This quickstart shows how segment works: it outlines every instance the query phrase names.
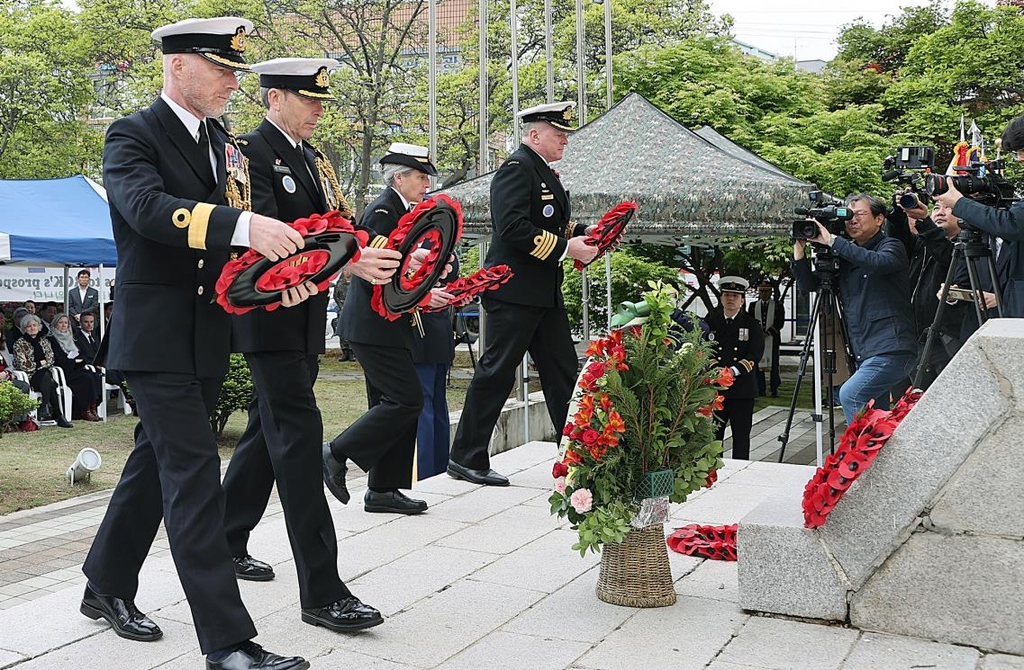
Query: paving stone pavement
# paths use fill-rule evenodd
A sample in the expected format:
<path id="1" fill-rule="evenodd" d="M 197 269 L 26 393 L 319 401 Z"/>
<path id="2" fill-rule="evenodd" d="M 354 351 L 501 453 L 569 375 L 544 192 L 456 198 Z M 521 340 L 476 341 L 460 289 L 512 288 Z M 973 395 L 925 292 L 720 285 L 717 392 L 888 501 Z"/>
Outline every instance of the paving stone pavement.
<path id="1" fill-rule="evenodd" d="M 494 457 L 494 467 L 512 478 L 509 489 L 489 489 L 439 476 L 417 483 L 413 492 L 430 502 L 430 511 L 418 517 L 367 514 L 355 503 L 345 507 L 329 499 L 339 538 L 339 569 L 355 593 L 384 612 L 386 624 L 359 634 L 340 635 L 300 622 L 294 570 L 279 504 L 275 499 L 249 542 L 255 556 L 274 564 L 278 578 L 268 583 L 240 582 L 241 593 L 261 633 L 257 640 L 271 650 L 304 655 L 317 668 L 392 670 L 574 669 L 579 670 L 687 669 L 872 670 L 927 668 L 945 670 L 1024 670 L 1024 659 L 929 641 L 860 631 L 853 628 L 750 615 L 738 608 L 736 563 L 711 562 L 669 552 L 679 600 L 673 607 L 644 610 L 607 605 L 594 596 L 599 556 L 581 557 L 570 549 L 574 535 L 564 521 L 548 515 L 548 477 L 542 476 L 556 453 L 551 443 L 530 443 Z M 163 627 L 165 637 L 157 643 L 130 642 L 116 637 L 105 623 L 91 621 L 77 613 L 84 582 L 80 567 L 110 494 L 103 492 L 0 518 L 0 669 L 179 669 L 205 667 L 163 533 L 159 535 L 143 571 L 137 603 Z M 728 460 L 717 484 L 674 509 L 665 532 L 690 522 L 731 523 L 791 478 L 810 476 L 807 467 Z M 365 487 L 365 476 L 350 482 L 355 502 Z"/>

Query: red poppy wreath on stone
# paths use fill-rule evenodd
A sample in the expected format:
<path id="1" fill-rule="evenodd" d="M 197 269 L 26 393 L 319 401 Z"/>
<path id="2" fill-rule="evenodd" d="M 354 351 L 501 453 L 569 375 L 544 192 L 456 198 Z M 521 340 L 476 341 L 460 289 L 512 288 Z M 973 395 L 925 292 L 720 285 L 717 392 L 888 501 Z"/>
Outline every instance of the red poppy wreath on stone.
<path id="1" fill-rule="evenodd" d="M 463 218 L 460 204 L 449 196 L 442 194 L 416 204 L 414 209 L 401 217 L 383 248 L 399 251 L 402 255 L 399 267 L 389 283 L 374 286 L 371 298 L 371 308 L 380 316 L 391 321 L 397 320 L 402 314 L 429 306 L 431 289 L 436 285 L 456 244 L 461 237 L 463 226 Z M 413 252 L 425 247 L 430 249 L 423 263 L 414 271 L 410 270 Z"/>
<path id="2" fill-rule="evenodd" d="M 303 236 L 306 247 L 289 256 L 274 262 L 252 249 L 225 264 L 215 287 L 218 303 L 230 314 L 242 314 L 261 307 L 271 312 L 279 307 L 284 292 L 306 281 L 312 281 L 320 291 L 327 290 L 331 280 L 349 260 L 359 259 L 359 249 L 367 243 L 368 236 L 365 232 L 355 230 L 351 222 L 335 210 L 322 215 L 318 214 L 296 220 L 289 225 Z"/>
<path id="3" fill-rule="evenodd" d="M 737 561 L 736 542 L 737 524 L 718 526 L 713 526 L 693 524 L 678 529 L 669 536 L 666 541 L 670 549 L 682 554 L 701 557 L 713 560 Z"/>
<path id="4" fill-rule="evenodd" d="M 602 254 L 616 246 L 620 240 L 628 223 L 638 209 L 637 203 L 632 201 L 624 201 L 609 211 L 599 220 L 594 228 L 587 236 L 587 245 L 598 247 L 598 254 L 588 263 L 583 263 L 578 260 L 573 261 L 575 270 L 581 270 L 600 258 Z"/>
<path id="5" fill-rule="evenodd" d="M 852 484 L 868 468 L 901 421 L 921 397 L 922 391 L 909 390 L 891 411 L 874 409 L 872 400 L 846 429 L 835 452 L 829 456 L 806 485 L 802 504 L 806 528 L 817 528 L 825 524 L 829 514 Z"/>

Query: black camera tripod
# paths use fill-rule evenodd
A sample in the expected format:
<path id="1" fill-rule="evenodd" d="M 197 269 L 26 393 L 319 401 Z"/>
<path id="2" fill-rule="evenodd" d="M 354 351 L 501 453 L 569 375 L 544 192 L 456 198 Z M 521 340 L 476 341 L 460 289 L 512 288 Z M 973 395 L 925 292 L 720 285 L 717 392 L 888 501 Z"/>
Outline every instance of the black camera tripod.
<path id="1" fill-rule="evenodd" d="M 931 366 L 931 355 L 947 303 L 949 292 L 961 259 L 965 258 L 979 326 L 983 324 L 992 316 L 983 296 L 977 266 L 979 259 L 986 258 L 993 291 L 996 298 L 996 309 L 999 317 L 1003 316 L 1001 295 L 999 289 L 995 261 L 989 244 L 983 239 L 981 232 L 960 219 L 961 230 L 954 244 L 954 250 L 939 300 L 939 304 L 932 322 L 918 368 L 913 381 L 913 388 L 921 389 L 927 376 L 935 374 Z"/>
<path id="2" fill-rule="evenodd" d="M 838 327 L 829 328 L 825 350 L 821 358 L 829 394 L 829 430 L 830 452 L 834 450 L 835 440 L 835 431 L 833 387 L 833 375 L 837 370 L 836 331 L 841 332 L 844 345 L 843 354 L 847 357 L 848 367 L 852 370 L 854 366 L 842 304 L 836 284 L 839 260 L 831 248 L 825 247 L 816 253 L 814 260 L 814 268 L 820 284 L 810 315 L 807 334 L 800 354 L 795 386 L 784 429 L 778 438 L 782 445 L 779 456 L 779 463 L 783 462 L 793 420 L 812 345 L 817 347 L 815 328 L 824 313 L 826 319 L 834 317 L 833 321 Z M 813 413 L 811 418 L 818 424 L 824 420 L 823 414 Z"/>

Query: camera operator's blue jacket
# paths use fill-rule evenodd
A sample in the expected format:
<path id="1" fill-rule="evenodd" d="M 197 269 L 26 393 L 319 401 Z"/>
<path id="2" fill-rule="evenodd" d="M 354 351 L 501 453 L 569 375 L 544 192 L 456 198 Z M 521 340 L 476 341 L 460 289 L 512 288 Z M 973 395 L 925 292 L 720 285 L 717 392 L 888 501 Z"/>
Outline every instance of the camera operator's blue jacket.
<path id="1" fill-rule="evenodd" d="M 1000 287 L 1003 303 L 1003 317 L 1018 318 L 1024 317 L 1024 244 L 1024 201 L 1018 201 L 1008 209 L 1001 209 L 984 205 L 968 197 L 964 197 L 957 201 L 953 209 L 953 214 L 975 228 L 1000 238 L 1012 245 L 1009 251 L 1010 255 L 1006 262 L 1005 276 L 1000 271 Z"/>
<path id="2" fill-rule="evenodd" d="M 909 262 L 904 243 L 879 232 L 861 247 L 842 237 L 836 238 L 832 248 L 840 260 L 837 282 L 843 306 L 851 346 L 858 364 L 877 355 L 903 353 L 916 354 L 916 337 L 910 301 Z M 817 292 L 821 286 L 818 276 L 812 273 L 809 258 L 792 261 L 792 270 L 800 290 Z"/>

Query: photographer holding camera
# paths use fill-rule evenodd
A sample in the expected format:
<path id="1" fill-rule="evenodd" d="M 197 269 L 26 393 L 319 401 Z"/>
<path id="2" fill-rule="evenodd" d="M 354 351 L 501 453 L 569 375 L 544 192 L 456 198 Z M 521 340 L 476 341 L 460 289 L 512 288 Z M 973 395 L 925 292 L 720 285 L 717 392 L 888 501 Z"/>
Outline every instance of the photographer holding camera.
<path id="1" fill-rule="evenodd" d="M 987 205 L 965 196 L 955 183 L 955 178 L 947 178 L 944 183 L 949 185 L 943 193 L 933 193 L 934 200 L 952 209 L 953 215 L 969 223 L 973 227 L 990 235 L 996 248 L 996 264 L 1005 266 L 1006 278 L 1000 287 L 1003 300 L 1002 317 L 1024 318 L 1024 252 L 1020 247 L 1024 241 L 1024 201 L 1018 200 L 1007 208 Z M 1024 116 L 1018 116 L 1009 123 L 1002 136 L 1002 150 L 1014 154 L 1017 160 L 1024 160 Z M 998 205 L 1004 204 L 1005 199 L 1000 198 Z"/>
<path id="2" fill-rule="evenodd" d="M 795 239 L 792 272 L 802 291 L 817 291 L 822 283 L 820 277 L 812 271 L 805 247 L 808 240 L 820 248 L 819 254 L 834 254 L 838 257 L 837 286 L 843 307 L 850 341 L 857 365 L 856 371 L 841 387 L 840 398 L 847 424 L 852 422 L 855 414 L 871 399 L 875 399 L 875 407 L 888 409 L 890 389 L 913 370 L 917 352 L 910 303 L 909 262 L 904 244 L 898 239 L 886 236 L 882 231 L 886 208 L 882 201 L 867 194 L 857 194 L 848 199 L 847 204 L 853 215 L 846 223 L 847 240 L 838 236 L 816 220 L 817 235 L 808 239 Z"/>
<path id="3" fill-rule="evenodd" d="M 930 216 L 927 207 L 916 198 L 908 198 L 906 194 L 898 198 L 900 208 L 905 216 L 889 217 L 889 234 L 904 241 L 911 250 L 909 275 L 912 288 L 911 300 L 918 346 L 918 366 L 925 366 L 926 372 L 921 381 L 922 388 L 927 388 L 941 370 L 945 367 L 962 344 L 960 336 L 965 311 L 960 304 L 954 303 L 944 307 L 941 320 L 936 329 L 937 342 L 933 346 L 927 363 L 922 361 L 927 339 L 939 306 L 939 294 L 953 258 L 954 244 L 960 232 L 958 221 L 949 207 L 936 202 Z M 894 393 L 901 393 L 906 386 L 902 384 L 893 389 Z"/>

